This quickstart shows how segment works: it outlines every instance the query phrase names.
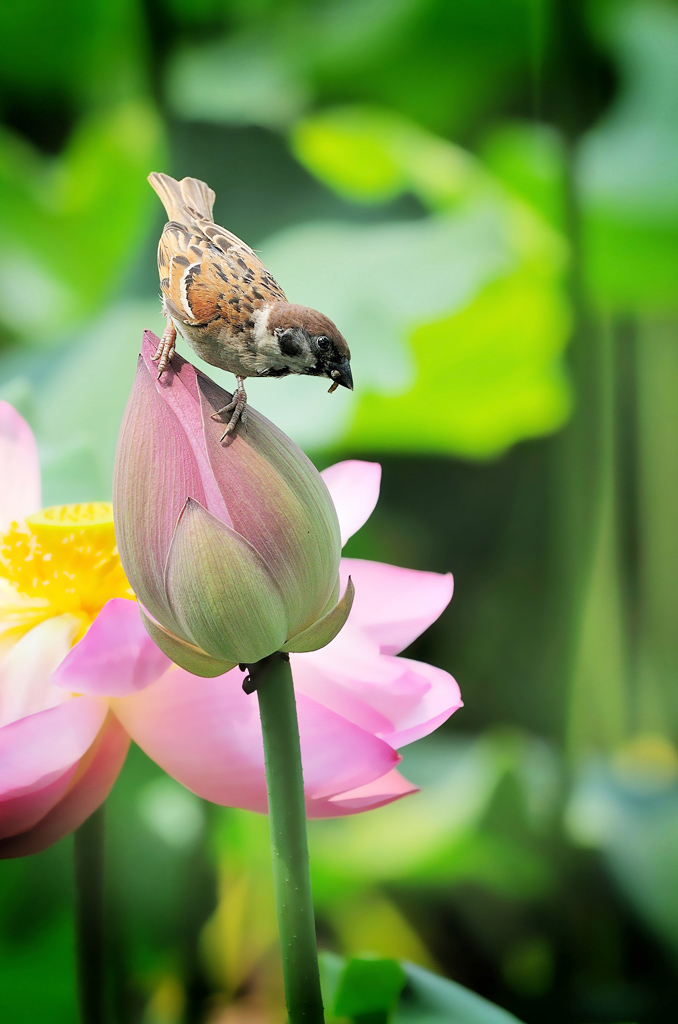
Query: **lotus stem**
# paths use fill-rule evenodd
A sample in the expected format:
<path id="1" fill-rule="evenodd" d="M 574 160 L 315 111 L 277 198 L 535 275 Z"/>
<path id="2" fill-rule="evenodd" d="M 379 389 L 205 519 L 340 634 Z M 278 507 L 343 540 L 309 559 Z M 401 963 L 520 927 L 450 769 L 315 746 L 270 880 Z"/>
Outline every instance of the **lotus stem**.
<path id="1" fill-rule="evenodd" d="M 105 813 L 103 804 L 76 830 L 74 837 L 75 911 L 76 948 L 79 997 L 82 1024 L 104 1024 L 107 1018 L 106 1005 L 104 918 L 104 857 Z"/>
<path id="2" fill-rule="evenodd" d="M 271 849 L 276 908 L 282 955 L 286 1000 L 289 1024 L 323 1024 L 324 1018 L 318 966 L 316 932 L 311 890 L 302 768 L 297 712 L 289 657 L 277 653 L 253 665 L 248 666 L 252 684 L 258 696 L 265 755 Z"/>

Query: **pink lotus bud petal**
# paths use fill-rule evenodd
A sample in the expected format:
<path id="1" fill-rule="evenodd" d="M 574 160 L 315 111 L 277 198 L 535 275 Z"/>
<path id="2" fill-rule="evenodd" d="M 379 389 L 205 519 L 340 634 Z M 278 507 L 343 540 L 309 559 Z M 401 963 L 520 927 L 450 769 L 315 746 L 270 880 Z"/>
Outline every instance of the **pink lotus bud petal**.
<path id="1" fill-rule="evenodd" d="M 336 636 L 345 624 L 352 607 L 355 591 L 351 578 L 349 577 L 346 589 L 342 598 L 332 609 L 306 629 L 300 632 L 283 646 L 282 650 L 289 653 L 305 653 L 317 650 L 329 644 Z"/>
<path id="2" fill-rule="evenodd" d="M 324 611 L 337 579 L 340 557 L 340 537 L 337 515 L 327 488 L 317 470 L 301 450 L 277 427 L 254 410 L 248 410 L 247 430 L 225 451 L 220 442 L 224 427 L 210 417 L 229 400 L 229 395 L 206 377 L 198 374 L 198 384 L 203 408 L 204 440 L 215 478 L 226 501 L 234 529 L 249 541 L 266 562 L 284 597 L 290 633 L 295 633 L 309 625 Z"/>
<path id="3" fill-rule="evenodd" d="M 119 435 L 114 480 L 114 511 L 117 543 L 125 572 L 138 598 L 151 614 L 174 632 L 180 632 L 166 597 L 164 583 L 165 564 L 176 524 L 188 495 L 204 503 L 205 493 L 197 463 L 188 440 L 172 410 L 158 393 L 144 361 L 140 358 L 136 376 Z"/>
<path id="4" fill-rule="evenodd" d="M 337 515 L 328 490 L 312 463 L 284 434 L 251 408 L 246 422 L 225 445 L 221 440 L 224 425 L 212 418 L 232 397 L 176 354 L 159 381 L 152 358 L 158 339 L 146 332 L 137 376 L 119 438 L 114 491 L 116 526 L 121 561 L 132 586 L 155 626 L 150 627 L 159 646 L 181 666 L 204 676 L 226 671 L 225 665 L 257 661 L 324 621 L 302 641 L 315 648 L 340 630 L 350 607 L 350 595 L 337 607 L 340 534 Z M 210 666 L 209 657 L 220 663 Z"/>
<path id="5" fill-rule="evenodd" d="M 168 557 L 166 573 L 166 588 L 171 607 L 182 630 L 192 643 L 217 659 L 237 662 L 255 662 L 280 648 L 287 635 L 287 622 L 282 598 L 261 557 L 244 538 L 210 514 L 201 504 L 189 498 L 179 520 Z"/>

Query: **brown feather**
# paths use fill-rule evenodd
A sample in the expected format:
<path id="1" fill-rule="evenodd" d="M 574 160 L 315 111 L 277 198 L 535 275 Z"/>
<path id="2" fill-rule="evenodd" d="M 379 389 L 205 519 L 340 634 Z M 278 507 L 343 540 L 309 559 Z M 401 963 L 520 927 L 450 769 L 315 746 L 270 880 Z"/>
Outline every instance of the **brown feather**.
<path id="1" fill-rule="evenodd" d="M 158 265 L 162 291 L 167 309 L 171 316 L 187 324 L 204 324 L 222 315 L 227 324 L 235 328 L 242 322 L 243 316 L 230 301 L 235 297 L 243 300 L 245 315 L 268 303 L 285 300 L 284 292 L 250 247 L 231 232 L 210 220 L 215 193 L 204 183 L 195 178 L 185 178 L 179 182 L 167 175 L 154 172 L 149 177 L 149 181 L 161 199 L 170 219 L 163 230 L 158 249 Z"/>

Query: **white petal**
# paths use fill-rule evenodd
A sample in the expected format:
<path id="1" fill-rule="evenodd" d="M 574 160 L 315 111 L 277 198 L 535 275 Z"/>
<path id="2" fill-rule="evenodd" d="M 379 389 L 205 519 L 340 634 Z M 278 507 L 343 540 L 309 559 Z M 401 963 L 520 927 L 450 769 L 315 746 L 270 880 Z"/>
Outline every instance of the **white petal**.
<path id="1" fill-rule="evenodd" d="M 79 628 L 79 622 L 74 616 L 62 615 L 49 618 L 34 627 L 12 646 L 0 664 L 0 727 L 26 716 L 55 706 L 70 698 L 70 694 L 51 683 L 51 675 L 69 651 Z"/>

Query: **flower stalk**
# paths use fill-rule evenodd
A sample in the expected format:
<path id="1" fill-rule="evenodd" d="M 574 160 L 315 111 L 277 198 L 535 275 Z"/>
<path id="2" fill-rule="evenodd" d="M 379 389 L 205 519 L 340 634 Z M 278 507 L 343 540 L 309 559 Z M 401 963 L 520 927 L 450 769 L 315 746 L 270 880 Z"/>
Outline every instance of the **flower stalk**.
<path id="1" fill-rule="evenodd" d="M 323 1024 L 324 1018 L 318 966 L 316 933 L 310 880 L 303 779 L 296 703 L 289 659 L 285 654 L 276 653 L 249 667 L 251 684 L 258 696 L 264 746 L 275 901 L 282 954 L 284 981 L 289 1024 Z"/>
<path id="2" fill-rule="evenodd" d="M 81 1024 L 103 1024 L 106 1020 L 105 941 L 104 930 L 104 850 L 105 828 L 104 805 L 102 804 L 74 833 L 75 907 L 76 952 Z"/>

